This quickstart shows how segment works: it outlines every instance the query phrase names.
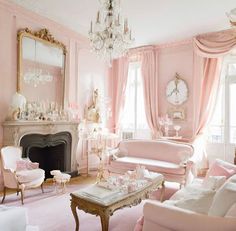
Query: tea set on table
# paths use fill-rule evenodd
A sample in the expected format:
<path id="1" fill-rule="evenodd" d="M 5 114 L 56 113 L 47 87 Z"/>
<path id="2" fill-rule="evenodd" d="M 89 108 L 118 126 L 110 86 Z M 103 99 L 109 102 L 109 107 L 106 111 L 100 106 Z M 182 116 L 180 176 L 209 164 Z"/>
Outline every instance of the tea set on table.
<path id="1" fill-rule="evenodd" d="M 137 165 L 136 169 L 133 171 L 129 171 L 124 174 L 125 175 L 115 176 L 109 176 L 105 181 L 101 181 L 97 183 L 99 186 L 104 187 L 108 189 L 115 190 L 119 189 L 120 191 L 125 193 L 129 193 L 133 192 L 146 185 L 149 181 L 153 179 L 153 174 L 156 174 L 152 172 L 150 172 L 143 166 Z"/>

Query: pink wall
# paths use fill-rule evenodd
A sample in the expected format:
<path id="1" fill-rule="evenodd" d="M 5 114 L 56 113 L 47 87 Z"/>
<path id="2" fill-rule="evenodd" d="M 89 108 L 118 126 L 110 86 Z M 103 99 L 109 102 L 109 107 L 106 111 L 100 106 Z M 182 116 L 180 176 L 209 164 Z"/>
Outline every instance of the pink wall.
<path id="1" fill-rule="evenodd" d="M 97 88 L 106 99 L 108 88 L 107 66 L 90 53 L 87 39 L 72 31 L 52 21 L 24 9 L 5 0 L 0 0 L 0 65 L 0 86 L 2 90 L 0 92 L 0 123 L 2 123 L 5 119 L 11 98 L 16 90 L 17 51 L 17 44 L 16 40 L 17 30 L 23 28 L 28 27 L 33 30 L 37 30 L 43 28 L 48 28 L 55 38 L 63 42 L 66 46 L 68 51 L 67 55 L 66 72 L 67 77 L 66 86 L 66 102 L 74 102 L 78 104 L 80 117 L 83 117 L 84 106 L 89 100 L 93 88 Z M 174 78 L 175 72 L 178 72 L 187 82 L 189 89 L 189 99 L 183 106 L 186 111 L 186 120 L 178 122 L 183 128 L 180 134 L 186 136 L 191 136 L 192 128 L 192 123 L 193 87 L 192 83 L 193 77 L 193 50 L 191 40 L 173 44 L 166 44 L 159 46 L 159 84 L 160 100 L 159 105 L 160 115 L 165 115 L 171 105 L 166 100 L 165 93 L 166 85 L 170 80 Z M 2 128 L 0 125 L 0 146 L 2 146 Z"/>
<path id="2" fill-rule="evenodd" d="M 180 120 L 174 122 L 174 124 L 179 124 L 182 128 L 179 134 L 185 137 L 191 137 L 192 133 L 193 119 L 193 87 L 194 89 L 193 82 L 193 49 L 191 40 L 187 40 L 189 41 L 184 41 L 176 43 L 170 44 L 161 45 L 158 50 L 159 54 L 159 74 L 158 72 L 159 80 L 159 91 L 160 95 L 159 100 L 159 115 L 165 115 L 169 109 L 175 107 L 169 103 L 166 99 L 166 89 L 167 83 L 175 77 L 175 72 L 179 73 L 181 77 L 185 80 L 188 86 L 189 93 L 188 100 L 182 105 L 178 106 L 178 108 L 183 108 L 185 111 L 186 119 L 182 121 Z"/>
<path id="3" fill-rule="evenodd" d="M 165 116 L 172 109 L 183 109 L 185 113 L 185 120 L 174 120 L 174 125 L 180 125 L 181 129 L 179 135 L 185 138 L 192 138 L 193 122 L 193 92 L 194 88 L 193 83 L 193 48 L 191 39 L 187 40 L 167 44 L 157 45 L 150 48 L 150 46 L 146 47 L 142 47 L 135 49 L 131 51 L 131 58 L 136 59 L 135 55 L 140 51 L 147 49 L 155 49 L 158 58 L 157 63 L 158 75 L 158 83 L 159 101 L 158 105 L 159 112 L 159 116 Z M 188 88 L 189 92 L 188 99 L 184 104 L 177 107 L 169 103 L 166 98 L 166 89 L 167 83 L 175 78 L 176 72 L 186 81 Z M 112 90 L 116 88 L 116 81 L 110 80 L 110 89 L 108 89 L 110 95 L 113 95 L 113 100 L 115 103 L 115 96 Z M 109 127 L 112 129 L 114 126 L 114 119 L 109 120 Z M 109 72 L 110 77 L 114 76 L 115 68 L 111 68 Z M 174 135 L 175 133 L 173 126 L 170 129 L 170 135 Z M 114 111 L 114 103 L 113 105 L 113 113 Z"/>
<path id="4" fill-rule="evenodd" d="M 38 30 L 46 27 L 56 39 L 64 43 L 67 47 L 66 68 L 66 84 L 65 99 L 67 103 L 72 102 L 78 104 L 80 115 L 83 115 L 84 107 L 86 102 L 84 94 L 89 92 L 91 88 L 86 87 L 93 83 L 94 87 L 99 88 L 103 95 L 107 85 L 107 66 L 102 62 L 97 60 L 90 52 L 89 46 L 87 38 L 83 37 L 77 33 L 48 19 L 20 7 L 5 0 L 0 0 L 0 80 L 0 148 L 3 144 L 2 143 L 3 132 L 1 124 L 5 120 L 11 99 L 16 90 L 17 76 L 17 30 L 27 27 L 32 30 Z M 1 177 L 0 179 L 0 188 L 1 186 Z M 31 94 L 34 94 L 33 89 Z M 85 91 L 86 88 L 89 91 Z"/>
<path id="5" fill-rule="evenodd" d="M 88 42 L 86 38 L 73 31 L 66 28 L 65 27 L 54 22 L 22 8 L 5 0 L 0 0 L 0 35 L 1 33 L 0 42 L 0 86 L 2 90 L 0 92 L 0 124 L 5 120 L 12 95 L 15 93 L 17 80 L 16 74 L 17 68 L 17 30 L 27 27 L 33 30 L 38 30 L 42 28 L 47 28 L 56 39 L 64 43 L 67 47 L 66 78 L 66 102 L 74 102 L 78 104 L 81 116 L 84 109 L 84 94 L 85 85 L 89 85 L 92 80 L 96 88 L 98 84 L 102 92 L 106 89 L 106 84 L 107 66 L 102 62 L 95 58 L 93 54 L 90 53 Z M 0 126 L 0 146 L 2 146 L 2 126 Z M 32 89 L 32 94 L 34 93 Z"/>

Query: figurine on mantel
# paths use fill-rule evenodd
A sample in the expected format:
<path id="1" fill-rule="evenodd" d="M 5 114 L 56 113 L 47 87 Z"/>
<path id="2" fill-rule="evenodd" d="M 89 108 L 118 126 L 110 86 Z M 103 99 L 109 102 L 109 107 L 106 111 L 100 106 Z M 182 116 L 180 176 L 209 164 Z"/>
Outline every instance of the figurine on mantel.
<path id="1" fill-rule="evenodd" d="M 25 110 L 26 102 L 26 98 L 21 94 L 17 92 L 13 95 L 12 99 L 8 113 L 7 120 L 19 120 L 20 118 L 20 116 L 21 112 Z"/>
<path id="2" fill-rule="evenodd" d="M 68 111 L 64 110 L 57 102 L 41 101 L 37 101 L 27 102 L 25 97 L 19 93 L 15 93 L 13 96 L 12 100 L 6 120 L 14 120 L 25 121 L 68 121 L 69 119 L 68 115 Z"/>
<path id="3" fill-rule="evenodd" d="M 86 108 L 85 113 L 85 117 L 88 122 L 90 122 L 99 123 L 100 121 L 99 103 L 99 96 L 98 89 L 95 89 L 93 92 L 93 97 L 92 104 Z"/>
<path id="4" fill-rule="evenodd" d="M 164 136 L 168 137 L 169 135 L 169 126 L 173 125 L 173 121 L 172 120 L 168 115 L 167 113 L 165 116 L 166 117 L 159 117 L 158 120 L 160 127 L 160 131 L 162 134 L 162 136 Z M 162 130 L 163 126 L 164 128 L 164 133 Z"/>

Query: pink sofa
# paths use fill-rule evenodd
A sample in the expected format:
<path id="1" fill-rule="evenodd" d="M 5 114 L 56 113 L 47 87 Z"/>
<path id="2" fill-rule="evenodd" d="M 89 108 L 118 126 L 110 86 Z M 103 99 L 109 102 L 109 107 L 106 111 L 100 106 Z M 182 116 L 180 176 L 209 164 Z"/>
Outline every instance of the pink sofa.
<path id="1" fill-rule="evenodd" d="M 193 147 L 189 144 L 171 141 L 161 140 L 124 140 L 126 141 L 121 141 L 116 149 L 112 151 L 109 159 L 108 170 L 113 173 L 117 173 L 121 174 L 126 172 L 128 170 L 134 170 L 137 165 L 144 165 L 148 170 L 160 173 L 164 175 L 165 180 L 177 182 L 181 184 L 185 184 L 187 182 L 191 179 L 192 174 L 191 170 L 194 164 L 192 160 L 193 155 L 194 151 Z"/>
<path id="2" fill-rule="evenodd" d="M 223 217 L 207 216 L 203 214 L 196 213 L 189 210 L 179 208 L 159 203 L 161 202 L 151 203 L 147 202 L 144 206 L 144 223 L 142 231 L 173 231 L 171 230 L 180 231 L 236 231 L 236 217 L 232 218 L 233 217 Z M 160 216 L 156 215 L 158 214 L 163 214 Z"/>
<path id="3" fill-rule="evenodd" d="M 173 230 L 178 231 L 236 231 L 236 166 L 227 162 L 220 160 L 216 160 L 211 166 L 205 178 L 203 179 L 196 179 L 190 184 L 178 191 L 168 200 L 162 203 L 155 200 L 147 200 L 143 208 L 143 217 L 138 222 L 135 228 L 135 231 L 169 231 Z"/>

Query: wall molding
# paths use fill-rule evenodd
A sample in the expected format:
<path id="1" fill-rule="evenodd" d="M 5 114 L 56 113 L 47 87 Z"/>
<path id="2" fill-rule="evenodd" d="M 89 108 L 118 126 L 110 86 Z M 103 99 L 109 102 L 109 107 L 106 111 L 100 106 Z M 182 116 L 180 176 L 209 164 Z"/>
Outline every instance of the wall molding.
<path id="1" fill-rule="evenodd" d="M 20 17 L 26 20 L 30 20 L 34 22 L 36 24 L 44 24 L 44 27 L 46 27 L 54 28 L 52 29 L 58 33 L 61 33 L 62 29 L 65 33 L 65 38 L 72 37 L 79 42 L 87 46 L 89 43 L 89 39 L 84 36 L 73 30 L 61 24 L 43 16 L 29 10 L 19 5 L 10 2 L 5 0 L 0 0 L 0 8 L 2 8 L 6 10 L 12 14 L 12 16 Z M 49 30 L 52 31 L 51 29 Z"/>

